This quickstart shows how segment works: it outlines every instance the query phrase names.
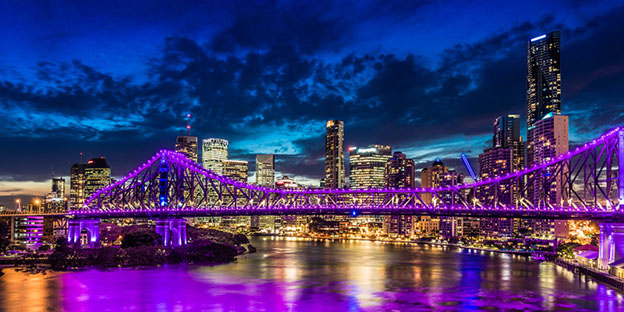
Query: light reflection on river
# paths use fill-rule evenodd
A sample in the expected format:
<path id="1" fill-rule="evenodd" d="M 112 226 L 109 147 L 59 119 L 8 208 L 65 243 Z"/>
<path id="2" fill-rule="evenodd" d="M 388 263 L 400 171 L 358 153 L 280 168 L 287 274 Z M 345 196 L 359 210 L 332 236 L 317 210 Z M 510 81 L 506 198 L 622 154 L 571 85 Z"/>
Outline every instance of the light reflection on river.
<path id="1" fill-rule="evenodd" d="M 29 275 L 5 269 L 6 276 L 0 277 L 0 311 L 147 311 L 240 311 L 379 311 L 478 310 L 482 309 L 536 311 L 547 310 L 594 311 L 614 311 L 624 309 L 623 297 L 620 293 L 607 287 L 588 281 L 550 263 L 536 263 L 527 259 L 510 255 L 463 251 L 458 249 L 423 245 L 410 245 L 379 243 L 363 241 L 316 241 L 276 238 L 255 238 L 251 241 L 258 249 L 258 253 L 240 256 L 236 263 L 214 266 L 173 266 L 150 269 L 122 269 L 106 271 L 97 270 L 43 275 Z"/>

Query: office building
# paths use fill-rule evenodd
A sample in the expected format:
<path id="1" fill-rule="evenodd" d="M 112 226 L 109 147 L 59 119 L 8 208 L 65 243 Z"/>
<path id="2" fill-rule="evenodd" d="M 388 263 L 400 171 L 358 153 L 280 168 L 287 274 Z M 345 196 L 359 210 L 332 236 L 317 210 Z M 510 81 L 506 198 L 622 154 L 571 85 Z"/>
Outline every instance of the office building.
<path id="1" fill-rule="evenodd" d="M 550 113 L 557 115 L 561 114 L 561 66 L 560 62 L 561 46 L 561 35 L 559 31 L 555 31 L 530 39 L 527 43 L 527 127 L 531 128 L 540 120 Z"/>
<path id="2" fill-rule="evenodd" d="M 232 160 L 223 160 L 224 176 L 228 177 L 237 181 L 247 183 L 248 177 L 248 161 Z"/>
<path id="3" fill-rule="evenodd" d="M 224 139 L 214 138 L 202 139 L 202 166 L 206 169 L 210 170 L 220 175 L 224 174 L 224 168 L 223 161 L 228 160 L 228 146 L 229 142 Z"/>
<path id="4" fill-rule="evenodd" d="M 360 148 L 354 147 L 349 148 L 349 156 L 350 172 L 349 179 L 351 189 L 380 188 L 385 186 L 385 169 L 388 162 L 392 157 L 392 150 L 390 146 L 380 145 L 368 145 L 370 146 Z"/>
<path id="5" fill-rule="evenodd" d="M 179 136 L 176 138 L 175 151 L 181 153 L 194 162 L 198 162 L 198 138 L 194 136 L 190 136 Z"/>
<path id="6" fill-rule="evenodd" d="M 111 168 L 107 163 L 104 157 L 94 158 L 88 161 L 85 167 L 84 172 L 84 192 L 85 200 L 89 198 L 98 190 L 105 187 L 111 183 Z"/>
<path id="7" fill-rule="evenodd" d="M 407 159 L 406 155 L 400 152 L 395 152 L 387 163 L 385 169 L 385 187 L 390 188 L 415 188 L 415 164 L 413 159 Z M 391 216 L 384 216 L 384 231 L 389 235 L 394 235 L 412 237 L 414 234 L 414 216 L 410 215 L 393 215 Z"/>
<path id="8" fill-rule="evenodd" d="M 507 148 L 512 149 L 513 156 L 512 165 L 512 171 L 520 171 L 525 165 L 525 143 L 520 135 L 520 115 L 507 115 L 505 116 L 500 116 L 494 120 L 493 143 L 492 148 Z"/>
<path id="9" fill-rule="evenodd" d="M 273 154 L 257 154 L 256 157 L 256 185 L 270 187 L 272 187 L 275 181 L 275 176 L 274 178 L 275 170 L 275 159 Z"/>
<path id="10" fill-rule="evenodd" d="M 325 178 L 323 184 L 325 188 L 343 188 L 345 185 L 345 173 L 344 150 L 344 125 L 343 121 L 335 120 L 331 120 L 326 122 L 325 154 Z"/>
<path id="11" fill-rule="evenodd" d="M 85 200 L 84 188 L 85 182 L 85 178 L 84 176 L 85 172 L 86 164 L 81 164 L 77 163 L 73 164 L 70 170 L 70 193 L 69 200 L 71 209 L 77 209 L 81 207 Z"/>

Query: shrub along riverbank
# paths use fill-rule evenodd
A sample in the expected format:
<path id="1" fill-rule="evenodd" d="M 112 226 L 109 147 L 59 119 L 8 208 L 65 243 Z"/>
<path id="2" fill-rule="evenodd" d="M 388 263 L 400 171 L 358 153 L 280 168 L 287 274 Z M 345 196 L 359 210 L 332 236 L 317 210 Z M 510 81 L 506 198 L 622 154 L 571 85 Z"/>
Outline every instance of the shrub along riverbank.
<path id="1" fill-rule="evenodd" d="M 83 248 L 69 245 L 64 237 L 56 240 L 54 252 L 48 258 L 53 269 L 64 270 L 71 268 L 80 268 L 93 266 L 106 267 L 123 267 L 189 263 L 227 263 L 235 260 L 236 256 L 247 251 L 245 244 L 252 252 L 256 249 L 249 244 L 249 240 L 245 235 L 229 233 L 211 229 L 201 229 L 189 226 L 187 228 L 187 234 L 189 241 L 188 245 L 177 247 L 165 247 L 159 244 L 161 237 L 150 227 L 134 227 L 129 231 L 124 231 L 120 247 L 115 246 L 95 248 Z"/>

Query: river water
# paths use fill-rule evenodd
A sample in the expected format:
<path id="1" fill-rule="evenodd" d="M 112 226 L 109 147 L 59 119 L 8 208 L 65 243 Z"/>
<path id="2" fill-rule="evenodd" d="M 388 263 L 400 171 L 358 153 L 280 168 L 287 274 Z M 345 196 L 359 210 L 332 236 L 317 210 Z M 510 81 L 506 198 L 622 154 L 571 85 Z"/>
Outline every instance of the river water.
<path id="1" fill-rule="evenodd" d="M 624 299 L 620 292 L 577 276 L 551 263 L 537 263 L 519 256 L 470 251 L 436 246 L 380 243 L 364 241 L 320 241 L 267 237 L 256 237 L 251 241 L 258 249 L 257 253 L 240 256 L 236 263 L 213 266 L 186 266 L 180 265 L 146 269 L 92 270 L 66 273 L 50 272 L 46 275 L 31 275 L 4 268 L 5 275 L 0 278 L 0 311 L 293 311 L 426 311 L 505 310 L 533 311 L 554 310 L 585 311 L 613 311 L 624 310 Z"/>

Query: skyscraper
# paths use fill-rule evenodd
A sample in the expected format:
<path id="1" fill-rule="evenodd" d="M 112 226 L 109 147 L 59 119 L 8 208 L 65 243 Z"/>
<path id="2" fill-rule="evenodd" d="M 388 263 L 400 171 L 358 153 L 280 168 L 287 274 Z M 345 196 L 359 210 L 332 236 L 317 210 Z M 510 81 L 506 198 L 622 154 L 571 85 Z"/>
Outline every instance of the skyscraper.
<path id="1" fill-rule="evenodd" d="M 86 200 L 93 195 L 96 191 L 110 184 L 111 180 L 111 168 L 107 163 L 104 157 L 94 158 L 88 161 L 84 170 L 84 194 Z"/>
<path id="2" fill-rule="evenodd" d="M 415 164 L 413 159 L 407 159 L 406 155 L 400 152 L 394 152 L 393 156 L 387 163 L 385 170 L 385 187 L 396 188 L 415 188 Z M 411 237 L 414 233 L 414 217 L 410 215 L 393 215 L 384 217 L 384 228 L 387 234 L 391 234 L 407 236 Z"/>
<path id="3" fill-rule="evenodd" d="M 85 172 L 86 164 L 74 163 L 70 170 L 70 195 L 69 200 L 71 209 L 77 209 L 81 207 L 84 202 L 85 198 L 84 190 L 85 180 Z"/>
<path id="4" fill-rule="evenodd" d="M 175 151 L 184 154 L 188 158 L 197 163 L 198 157 L 198 138 L 194 136 L 179 136 L 176 138 Z"/>
<path id="5" fill-rule="evenodd" d="M 275 163 L 273 154 L 257 154 L 256 157 L 256 185 L 270 187 L 272 187 L 275 181 L 274 172 Z"/>
<path id="6" fill-rule="evenodd" d="M 228 146 L 229 142 L 224 139 L 214 138 L 202 139 L 202 166 L 206 169 L 211 170 L 218 174 L 224 174 L 224 168 L 223 161 L 228 160 Z"/>
<path id="7" fill-rule="evenodd" d="M 526 162 L 529 167 L 549 160 L 561 154 L 568 152 L 568 116 L 562 116 L 561 89 L 561 66 L 560 62 L 561 44 L 561 38 L 559 30 L 533 38 L 527 44 L 527 149 Z M 562 179 L 557 179 L 553 188 L 546 192 L 544 190 L 548 176 L 552 174 L 551 168 L 547 168 L 537 177 L 531 176 L 533 183 L 527 185 L 528 192 L 528 198 L 535 206 L 560 205 L 564 199 Z M 540 220 L 531 222 L 535 235 L 553 235 L 561 237 L 566 236 L 567 221 Z M 555 229 L 565 229 L 558 232 L 564 234 L 555 233 Z"/>
<path id="8" fill-rule="evenodd" d="M 560 61 L 561 39 L 561 35 L 559 31 L 555 31 L 530 39 L 527 43 L 527 127 L 530 128 L 534 126 L 536 122 L 540 120 L 550 113 L 557 115 L 561 114 L 561 66 Z"/>
<path id="9" fill-rule="evenodd" d="M 327 188 L 343 188 L 345 185 L 344 149 L 344 125 L 343 121 L 335 120 L 331 120 L 326 122 L 325 158 L 325 175 L 324 186 Z"/>
<path id="10" fill-rule="evenodd" d="M 353 147 L 349 149 L 349 155 L 350 173 L 349 175 L 350 187 L 355 189 L 383 187 L 385 183 L 385 169 L 388 162 L 392 157 L 392 149 L 390 146 L 382 145 L 369 145 L 369 146 L 362 148 Z"/>

